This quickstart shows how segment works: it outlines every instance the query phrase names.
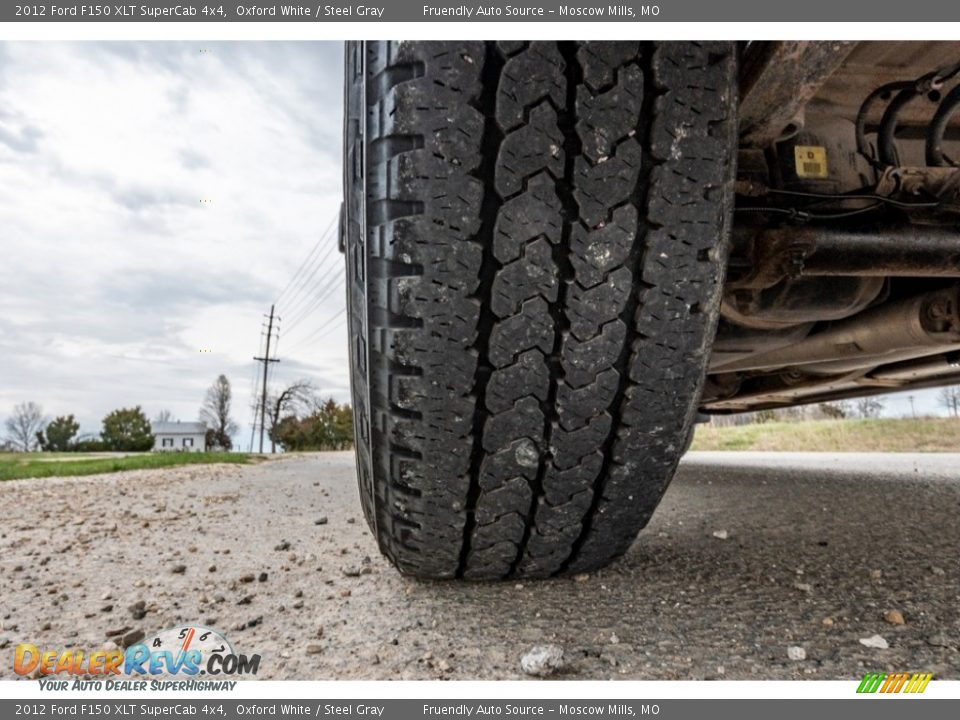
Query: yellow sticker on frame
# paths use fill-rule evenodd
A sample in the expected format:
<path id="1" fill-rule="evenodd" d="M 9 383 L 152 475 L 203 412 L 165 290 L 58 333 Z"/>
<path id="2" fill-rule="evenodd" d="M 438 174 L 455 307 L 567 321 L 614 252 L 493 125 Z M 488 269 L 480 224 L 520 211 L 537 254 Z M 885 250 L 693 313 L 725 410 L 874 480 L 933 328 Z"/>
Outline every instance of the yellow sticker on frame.
<path id="1" fill-rule="evenodd" d="M 828 177 L 828 169 L 826 148 L 819 146 L 803 146 L 797 145 L 794 149 L 796 174 L 800 178 L 815 178 L 822 179 Z"/>

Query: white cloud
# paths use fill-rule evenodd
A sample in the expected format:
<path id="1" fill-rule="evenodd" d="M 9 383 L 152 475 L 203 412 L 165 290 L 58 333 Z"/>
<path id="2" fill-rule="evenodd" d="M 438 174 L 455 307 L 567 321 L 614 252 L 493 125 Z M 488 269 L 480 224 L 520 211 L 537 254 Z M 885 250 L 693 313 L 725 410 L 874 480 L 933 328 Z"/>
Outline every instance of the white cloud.
<path id="1" fill-rule="evenodd" d="M 166 407 L 185 420 L 195 417 L 206 386 L 222 371 L 235 382 L 237 420 L 247 422 L 252 358 L 258 349 L 261 317 L 337 211 L 340 201 L 341 45 L 335 43 L 1 43 L 0 52 L 0 299 L 4 312 L 0 327 L 0 416 L 18 401 L 40 401 L 49 415 L 76 413 L 86 432 L 98 430 L 100 417 L 117 406 L 140 404 L 151 414 Z M 284 358 L 276 372 L 277 381 L 307 376 L 340 399 L 347 399 L 345 330 L 300 343 L 299 357 Z M 317 311 L 295 327 L 285 346 L 292 347 L 342 307 L 342 292 L 333 292 Z M 342 262 L 334 252 L 327 262 Z"/>

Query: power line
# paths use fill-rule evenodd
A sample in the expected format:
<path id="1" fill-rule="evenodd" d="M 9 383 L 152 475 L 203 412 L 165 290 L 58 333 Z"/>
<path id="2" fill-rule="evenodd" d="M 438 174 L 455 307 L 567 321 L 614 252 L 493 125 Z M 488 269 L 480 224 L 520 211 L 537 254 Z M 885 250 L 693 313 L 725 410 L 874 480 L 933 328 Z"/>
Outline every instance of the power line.
<path id="1" fill-rule="evenodd" d="M 307 318 L 323 304 L 331 295 L 335 291 L 343 289 L 344 284 L 342 274 L 337 280 L 326 288 L 326 290 L 319 294 L 310 305 L 306 306 L 289 324 L 289 329 L 291 330 L 297 327 L 303 320 Z"/>
<path id="2" fill-rule="evenodd" d="M 287 352 L 291 355 L 297 350 L 309 345 L 312 341 L 327 336 L 346 322 L 347 318 L 344 307 L 326 319 L 327 320 L 307 336 L 296 343 L 293 348 L 290 348 Z M 333 322 L 339 320 L 340 321 L 330 327 Z"/>
<path id="3" fill-rule="evenodd" d="M 339 262 L 335 262 L 328 266 L 312 284 L 310 288 L 305 288 L 295 302 L 283 306 L 285 314 L 290 321 L 294 321 L 295 316 L 299 316 L 304 307 L 310 304 L 316 298 L 317 294 L 325 292 L 332 282 L 336 282 L 343 277 L 343 270 Z M 319 264 L 310 276 L 311 280 L 320 268 Z"/>
<path id="4" fill-rule="evenodd" d="M 279 304 L 281 299 L 292 286 L 307 265 L 311 258 L 322 245 L 327 236 L 335 225 L 339 217 L 339 211 L 331 219 L 323 233 L 304 259 L 291 278 L 278 295 L 274 303 L 275 305 Z"/>

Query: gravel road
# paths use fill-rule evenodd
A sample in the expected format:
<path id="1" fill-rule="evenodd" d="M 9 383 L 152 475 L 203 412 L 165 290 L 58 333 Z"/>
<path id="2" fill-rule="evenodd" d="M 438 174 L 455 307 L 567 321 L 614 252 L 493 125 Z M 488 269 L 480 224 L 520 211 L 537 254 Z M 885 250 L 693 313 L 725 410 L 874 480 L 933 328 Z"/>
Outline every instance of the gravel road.
<path id="1" fill-rule="evenodd" d="M 114 630 L 151 632 L 192 621 L 221 629 L 240 651 L 263 655 L 260 677 L 291 679 L 512 679 L 525 677 L 520 658 L 534 645 L 556 645 L 564 654 L 553 677 L 583 679 L 623 678 L 852 679 L 868 671 L 931 671 L 938 678 L 960 678 L 960 455 L 689 453 L 653 521 L 626 557 L 607 570 L 586 576 L 545 581 L 480 584 L 418 582 L 398 575 L 380 556 L 360 514 L 351 453 L 332 453 L 284 458 L 252 466 L 198 466 L 80 478 L 0 482 L 0 677 L 11 678 L 13 647 L 18 642 L 96 650 Z"/>

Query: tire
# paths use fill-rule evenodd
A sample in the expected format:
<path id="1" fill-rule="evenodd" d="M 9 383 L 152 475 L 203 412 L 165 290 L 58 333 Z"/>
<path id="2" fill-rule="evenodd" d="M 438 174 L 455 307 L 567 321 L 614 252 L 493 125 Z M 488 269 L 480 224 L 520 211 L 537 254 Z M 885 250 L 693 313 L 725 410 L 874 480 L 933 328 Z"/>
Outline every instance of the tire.
<path id="1" fill-rule="evenodd" d="M 363 511 L 383 553 L 404 573 L 427 578 L 545 577 L 597 569 L 625 552 L 651 515 L 673 475 L 694 418 L 718 315 L 732 205 L 735 140 L 735 57 L 732 43 L 533 42 L 350 42 L 346 58 L 345 205 L 344 222 L 358 475 Z"/>

